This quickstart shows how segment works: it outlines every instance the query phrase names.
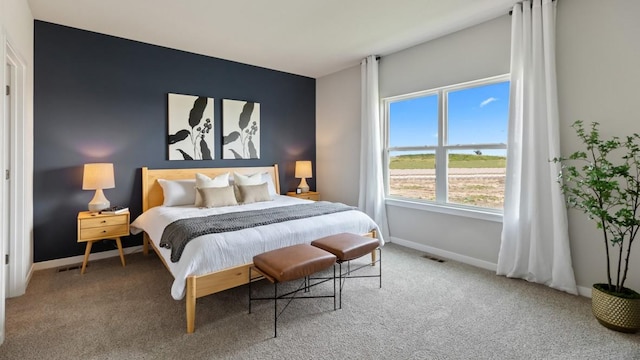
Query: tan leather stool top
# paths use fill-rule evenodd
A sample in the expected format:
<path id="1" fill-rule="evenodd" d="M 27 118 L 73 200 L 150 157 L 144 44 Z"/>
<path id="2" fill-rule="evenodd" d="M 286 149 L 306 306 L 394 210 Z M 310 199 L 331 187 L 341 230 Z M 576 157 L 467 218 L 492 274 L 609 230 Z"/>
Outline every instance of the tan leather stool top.
<path id="1" fill-rule="evenodd" d="M 342 262 L 352 260 L 363 256 L 370 253 L 379 246 L 379 240 L 375 238 L 367 237 L 350 233 L 340 233 L 315 240 L 311 242 L 311 245 L 327 251 L 337 256 L 338 260 Z"/>
<path id="2" fill-rule="evenodd" d="M 271 282 L 284 282 L 299 279 L 313 274 L 331 267 L 336 261 L 336 256 L 331 253 L 314 246 L 307 244 L 300 244 L 273 250 L 254 256 L 253 261 L 254 266 Z"/>

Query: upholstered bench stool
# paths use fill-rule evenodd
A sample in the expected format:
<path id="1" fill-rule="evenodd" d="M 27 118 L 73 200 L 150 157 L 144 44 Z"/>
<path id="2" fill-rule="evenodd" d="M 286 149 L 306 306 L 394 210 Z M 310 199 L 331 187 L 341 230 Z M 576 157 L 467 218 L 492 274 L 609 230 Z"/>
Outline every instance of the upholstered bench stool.
<path id="1" fill-rule="evenodd" d="M 311 242 L 311 245 L 327 251 L 333 254 L 337 257 L 337 262 L 339 265 L 339 298 L 340 296 L 339 308 L 341 308 L 342 301 L 342 291 L 344 284 L 346 278 L 378 277 L 380 289 L 382 284 L 381 279 L 381 250 L 379 246 L 379 240 L 375 238 L 348 233 L 340 233 L 315 240 Z M 370 264 L 364 265 L 351 270 L 349 262 L 375 251 L 376 249 L 379 255 L 377 260 L 374 259 Z M 374 265 L 379 264 L 379 275 L 364 275 L 356 276 L 351 274 L 355 271 L 369 265 Z M 347 270 L 343 274 L 342 267 L 343 262 L 347 262 Z"/>
<path id="2" fill-rule="evenodd" d="M 274 300 L 274 337 L 277 337 L 277 320 L 279 316 L 293 299 L 333 297 L 334 301 L 334 311 L 336 307 L 336 297 L 335 272 L 336 256 L 331 253 L 308 244 L 299 244 L 270 251 L 254 256 L 253 265 L 250 269 L 249 274 L 249 313 L 251 313 L 251 301 L 256 300 Z M 309 276 L 332 267 L 333 265 L 333 295 L 319 296 L 296 296 L 296 293 L 303 289 L 307 291 L 311 287 L 327 281 L 325 280 L 311 285 Z M 274 296 L 270 298 L 253 298 L 251 289 L 252 271 L 255 271 L 274 284 Z M 305 279 L 296 290 L 278 295 L 278 283 L 296 280 Z M 279 315 L 277 303 L 278 299 L 290 299 Z"/>

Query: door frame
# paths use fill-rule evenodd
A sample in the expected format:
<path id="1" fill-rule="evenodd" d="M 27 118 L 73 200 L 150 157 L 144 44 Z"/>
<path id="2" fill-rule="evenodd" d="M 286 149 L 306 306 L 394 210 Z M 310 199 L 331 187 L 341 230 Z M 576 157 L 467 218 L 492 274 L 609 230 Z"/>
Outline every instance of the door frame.
<path id="1" fill-rule="evenodd" d="M 6 296 L 5 291 L 6 286 L 5 281 L 5 266 L 0 266 L 0 344 L 4 343 L 5 337 L 6 302 L 5 297 Z M 6 63 L 5 48 L 6 40 L 4 28 L 0 25 L 0 59 L 2 59 L 3 67 L 6 67 Z M 2 117 L 2 125 L 4 129 L 5 106 L 4 101 L 5 97 L 3 95 L 3 99 L 0 103 L 0 113 Z M 6 84 L 6 78 L 5 80 L 6 70 L 3 70 L 0 74 L 0 85 L 4 88 Z M 4 231 L 0 235 L 0 249 L 5 249 L 5 241 L 9 240 L 4 238 Z M 0 203 L 5 201 L 3 197 L 5 184 L 3 181 L 0 187 Z M 4 219 L 5 214 L 0 211 L 0 220 L 3 225 L 5 221 Z M 4 143 L 0 144 L 0 149 L 4 149 Z M 4 142 L 1 139 L 0 142 Z"/>
<path id="2" fill-rule="evenodd" d="M 0 139 L 0 182 L 0 236 L 3 240 L 0 240 L 0 263 L 4 272 L 3 276 L 5 292 L 4 296 L 8 295 L 8 287 L 11 282 L 8 279 L 10 271 L 8 263 L 5 263 L 5 254 L 10 254 L 10 249 L 11 230 L 9 225 L 11 217 L 10 206 L 11 199 L 10 186 L 10 179 L 4 179 L 5 175 L 5 169 L 10 169 L 11 143 L 11 128 L 12 96 L 3 92 L 3 97 L 4 107 L 2 111 L 2 117 L 0 120 L 0 132 L 2 135 Z M 15 71 L 12 64 L 5 62 L 3 67 L 4 75 L 4 84 L 12 84 L 11 80 Z"/>
<path id="3" fill-rule="evenodd" d="M 5 115 L 5 106 L 12 105 L 10 124 L 10 143 L 11 155 L 9 167 L 12 173 L 9 188 L 10 198 L 9 211 L 12 215 L 9 222 L 9 239 L 5 239 L 4 235 L 0 235 L 0 248 L 4 249 L 5 241 L 9 241 L 10 261 L 8 278 L 9 286 L 5 284 L 4 266 L 0 266 L 0 345 L 4 342 L 6 335 L 5 323 L 6 315 L 6 296 L 12 297 L 24 294 L 32 272 L 33 263 L 32 258 L 32 178 L 33 170 L 32 166 L 33 142 L 32 137 L 33 125 L 30 108 L 26 108 L 27 80 L 27 63 L 21 55 L 14 48 L 4 26 L 0 22 L 0 59 L 5 67 L 7 63 L 13 65 L 14 73 L 12 79 L 12 104 L 5 104 L 4 97 L 0 104 L 0 112 L 4 127 Z M 5 69 L 0 74 L 0 85 L 4 88 L 7 84 Z M 4 180 L 0 186 L 7 186 Z M 8 293 L 4 290 L 7 286 Z"/>
<path id="4" fill-rule="evenodd" d="M 11 171 L 11 179 L 9 186 L 10 199 L 9 204 L 9 240 L 9 252 L 10 256 L 9 269 L 9 280 L 7 297 L 16 297 L 25 293 L 32 266 L 31 255 L 31 234 L 27 232 L 25 227 L 27 204 L 28 204 L 26 166 L 32 162 L 26 157 L 33 152 L 28 150 L 27 144 L 32 143 L 26 139 L 26 114 L 25 107 L 27 72 L 26 62 L 11 44 L 10 40 L 5 34 L 3 48 L 5 63 L 12 66 L 13 72 L 10 85 L 12 94 L 11 99 L 11 116 L 9 120 L 10 136 L 10 158 L 8 166 Z M 3 79 L 3 84 L 6 85 L 6 79 Z"/>

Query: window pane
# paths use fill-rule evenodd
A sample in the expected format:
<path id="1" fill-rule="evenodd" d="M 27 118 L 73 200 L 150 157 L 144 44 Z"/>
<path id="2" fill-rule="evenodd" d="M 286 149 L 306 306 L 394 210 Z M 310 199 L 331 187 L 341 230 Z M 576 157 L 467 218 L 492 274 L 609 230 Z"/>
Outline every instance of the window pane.
<path id="1" fill-rule="evenodd" d="M 438 145 L 438 103 L 437 95 L 428 96 L 397 101 L 389 103 L 389 147 L 412 146 Z"/>
<path id="2" fill-rule="evenodd" d="M 507 143 L 507 127 L 509 100 L 509 81 L 448 92 L 447 99 L 447 123 L 448 139 L 447 144 L 451 145 L 468 144 L 484 144 Z"/>
<path id="3" fill-rule="evenodd" d="M 504 202 L 504 186 L 506 171 L 506 150 L 457 150 L 448 152 L 448 202 L 458 204 L 498 209 L 502 209 Z"/>
<path id="4" fill-rule="evenodd" d="M 422 199 L 435 201 L 436 197 L 435 182 L 435 152 L 423 151 L 417 152 L 391 152 L 389 159 L 389 195 L 418 199 Z"/>

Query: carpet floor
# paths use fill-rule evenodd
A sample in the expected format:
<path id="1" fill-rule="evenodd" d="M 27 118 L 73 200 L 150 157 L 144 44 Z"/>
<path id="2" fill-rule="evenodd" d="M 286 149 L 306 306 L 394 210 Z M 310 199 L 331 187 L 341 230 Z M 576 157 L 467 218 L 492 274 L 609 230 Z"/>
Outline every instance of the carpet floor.
<path id="1" fill-rule="evenodd" d="M 437 262 L 423 257 L 424 253 L 388 243 L 382 251 L 383 269 L 382 289 L 375 278 L 351 279 L 345 285 L 342 309 L 334 311 L 332 299 L 308 299 L 293 301 L 278 320 L 278 338 L 273 338 L 273 305 L 269 302 L 254 303 L 252 313 L 248 313 L 248 287 L 244 286 L 198 299 L 196 311 L 196 333 L 186 334 L 184 301 L 174 301 L 170 295 L 172 277 L 155 255 L 145 256 L 139 253 L 126 256 L 127 266 L 122 268 L 118 258 L 91 261 L 84 276 L 77 268 L 64 271 L 52 269 L 35 272 L 25 295 L 6 300 L 6 339 L 0 350 L 0 359 L 640 359 L 640 334 L 623 334 L 603 328 L 591 314 L 590 299 L 560 292 L 541 285 L 497 276 L 492 272 L 452 261 Z M 254 284 L 256 294 L 267 294 L 273 289 L 265 280 Z M 330 283 L 312 288 L 313 295 L 331 290 Z M 376 269 L 367 266 L 362 272 L 376 273 Z"/>

